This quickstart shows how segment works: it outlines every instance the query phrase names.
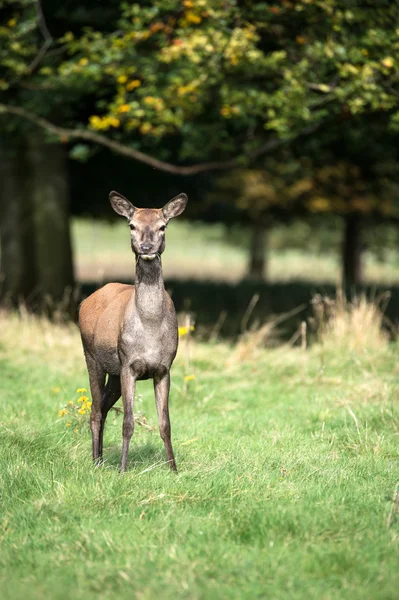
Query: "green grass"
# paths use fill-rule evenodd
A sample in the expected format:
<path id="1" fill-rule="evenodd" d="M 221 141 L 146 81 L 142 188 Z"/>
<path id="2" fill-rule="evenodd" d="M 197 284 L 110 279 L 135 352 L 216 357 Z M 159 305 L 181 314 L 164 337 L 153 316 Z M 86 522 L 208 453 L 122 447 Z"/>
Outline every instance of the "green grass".
<path id="1" fill-rule="evenodd" d="M 163 262 L 165 278 L 212 280 L 237 282 L 245 276 L 248 262 L 249 231 L 244 228 L 240 233 L 236 227 L 231 231 L 221 224 L 206 224 L 175 219 L 167 229 L 167 248 Z M 79 281 L 101 282 L 109 280 L 134 279 L 134 262 L 130 250 L 128 229 L 123 219 L 113 223 L 83 219 L 73 219 L 72 232 L 77 277 Z M 286 228 L 282 226 L 273 228 L 270 233 L 267 271 L 269 282 L 277 282 L 294 280 L 336 284 L 341 277 L 340 260 L 337 243 L 329 253 L 320 253 L 320 246 L 326 251 L 326 246 L 323 242 L 324 231 L 318 233 L 305 229 L 306 239 L 302 239 L 297 232 L 292 233 L 293 227 Z M 377 260 L 374 253 L 364 253 L 364 283 L 388 285 L 399 281 L 399 263 L 397 250 L 385 251 L 383 262 Z M 300 249 L 286 248 L 292 241 L 292 235 L 296 236 Z M 298 226 L 303 237 L 302 228 Z"/>
<path id="2" fill-rule="evenodd" d="M 168 471 L 159 434 L 137 426 L 132 440 L 128 473 L 118 475 L 121 445 L 121 416 L 111 414 L 105 436 L 105 467 L 96 469 L 90 464 L 90 432 L 74 433 L 57 414 L 68 400 L 76 398 L 76 388 L 88 385 L 77 330 L 5 314 L 0 316 L 2 385 L 0 392 L 0 578 L 2 599 L 88 599 L 217 598 L 392 599 L 398 597 L 399 517 L 388 527 L 393 492 L 399 479 L 399 427 L 397 345 L 357 354 L 314 347 L 308 352 L 287 348 L 257 351 L 247 346 L 246 355 L 229 346 L 192 344 L 188 369 L 184 339 L 173 369 L 171 403 L 173 437 L 179 472 L 177 476 Z M 142 398 L 136 403 L 151 424 L 157 425 L 151 383 L 144 382 L 137 389 Z M 184 375 L 196 375 L 184 392 Z"/>

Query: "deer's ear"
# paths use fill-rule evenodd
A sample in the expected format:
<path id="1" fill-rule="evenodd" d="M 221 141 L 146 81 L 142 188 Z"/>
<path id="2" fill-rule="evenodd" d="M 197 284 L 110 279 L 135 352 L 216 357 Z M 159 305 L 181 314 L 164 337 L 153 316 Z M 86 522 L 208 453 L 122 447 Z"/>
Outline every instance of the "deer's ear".
<path id="1" fill-rule="evenodd" d="M 188 201 L 187 194 L 181 193 L 172 199 L 164 206 L 162 210 L 164 217 L 168 220 L 175 217 L 179 216 L 185 209 Z"/>
<path id="2" fill-rule="evenodd" d="M 136 209 L 124 196 L 115 191 L 111 191 L 109 195 L 109 199 L 112 207 L 115 212 L 122 216 L 126 217 L 127 219 L 131 219 Z"/>

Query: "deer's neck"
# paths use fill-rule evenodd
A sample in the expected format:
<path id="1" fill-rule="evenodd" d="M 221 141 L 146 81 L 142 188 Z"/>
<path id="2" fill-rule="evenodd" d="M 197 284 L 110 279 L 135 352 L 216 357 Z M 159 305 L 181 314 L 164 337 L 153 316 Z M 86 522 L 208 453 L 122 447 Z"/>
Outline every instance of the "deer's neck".
<path id="1" fill-rule="evenodd" d="M 165 294 L 161 260 L 158 256 L 151 261 L 146 261 L 142 259 L 138 259 L 136 265 L 135 298 L 135 303 L 138 314 L 143 321 L 158 321 L 163 319 L 165 308 Z"/>

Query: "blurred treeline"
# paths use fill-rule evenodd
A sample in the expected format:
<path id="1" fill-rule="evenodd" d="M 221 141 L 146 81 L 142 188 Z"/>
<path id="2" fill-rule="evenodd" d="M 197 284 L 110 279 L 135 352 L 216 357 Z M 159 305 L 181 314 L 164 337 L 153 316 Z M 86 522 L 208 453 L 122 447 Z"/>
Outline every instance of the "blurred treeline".
<path id="1" fill-rule="evenodd" d="M 0 222 L 2 297 L 39 307 L 49 299 L 57 303 L 75 284 L 69 225 L 71 214 L 107 219 L 113 218 L 106 196 L 114 187 L 138 206 L 160 206 L 179 191 L 187 192 L 190 202 L 185 218 L 226 223 L 239 244 L 249 236 L 240 236 L 240 226 L 250 229 L 247 278 L 254 281 L 266 280 L 268 235 L 272 227 L 283 222 L 292 233 L 281 244 L 313 247 L 315 252 L 327 252 L 338 243 L 342 265 L 342 282 L 349 287 L 362 284 L 362 257 L 366 248 L 374 248 L 383 258 L 384 248 L 396 244 L 396 225 L 399 214 L 398 189 L 399 3 L 395 1 L 321 0 L 279 0 L 264 2 L 229 0 L 164 0 L 139 2 L 101 1 L 0 0 L 0 149 L 1 157 Z M 319 226 L 315 240 L 303 239 L 304 227 L 296 228 L 297 221 L 313 223 L 309 235 Z M 203 300 L 216 292 L 193 292 Z M 244 305 L 254 284 L 247 284 Z M 271 301 L 277 309 L 290 302 Z M 292 293 L 286 289 L 286 298 L 293 302 Z"/>

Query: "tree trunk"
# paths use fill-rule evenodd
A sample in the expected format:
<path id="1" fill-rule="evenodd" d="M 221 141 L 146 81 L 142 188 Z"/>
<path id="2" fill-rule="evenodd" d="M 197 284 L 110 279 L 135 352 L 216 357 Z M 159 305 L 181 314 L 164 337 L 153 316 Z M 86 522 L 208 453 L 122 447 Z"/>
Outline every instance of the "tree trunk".
<path id="1" fill-rule="evenodd" d="M 27 146 L 27 157 L 29 165 L 31 188 L 30 192 L 32 200 L 34 232 L 34 249 L 36 264 L 37 283 L 42 297 L 56 303 L 62 300 L 66 291 L 71 291 L 74 283 L 71 244 L 69 224 L 69 198 L 67 166 L 65 148 L 60 144 L 45 144 L 40 136 L 30 135 Z"/>
<path id="2" fill-rule="evenodd" d="M 252 224 L 252 232 L 250 244 L 250 252 L 248 270 L 248 278 L 253 279 L 262 280 L 266 280 L 266 263 L 267 241 L 267 234 L 266 227 L 260 219 L 258 222 Z"/>
<path id="3" fill-rule="evenodd" d="M 343 282 L 346 287 L 356 285 L 360 285 L 362 282 L 362 230 L 361 217 L 354 213 L 346 215 L 343 244 Z"/>
<path id="4" fill-rule="evenodd" d="M 8 299 L 14 303 L 24 299 L 31 308 L 43 308 L 43 303 L 52 309 L 64 298 L 66 290 L 72 290 L 74 284 L 69 221 L 68 177 L 65 150 L 60 144 L 45 144 L 42 138 L 31 134 L 18 149 L 10 150 L 6 147 L 0 148 L 0 245 L 1 249 L 0 280 L 0 294 L 3 300 Z M 74 308 L 69 304 L 68 310 Z"/>
<path id="5" fill-rule="evenodd" d="M 17 302 L 33 296 L 37 284 L 36 279 L 34 249 L 32 242 L 33 221 L 27 180 L 28 176 L 24 153 L 22 148 L 8 148 L 2 147 L 0 151 L 0 245 L 1 251 L 0 274 L 1 279 L 0 290 L 0 295 L 3 301 Z"/>

